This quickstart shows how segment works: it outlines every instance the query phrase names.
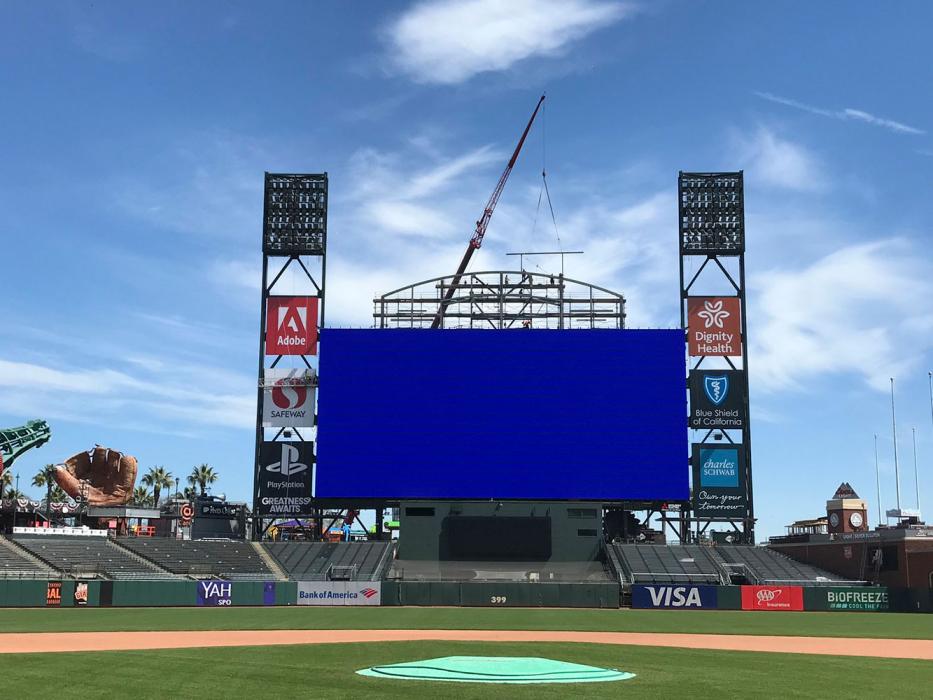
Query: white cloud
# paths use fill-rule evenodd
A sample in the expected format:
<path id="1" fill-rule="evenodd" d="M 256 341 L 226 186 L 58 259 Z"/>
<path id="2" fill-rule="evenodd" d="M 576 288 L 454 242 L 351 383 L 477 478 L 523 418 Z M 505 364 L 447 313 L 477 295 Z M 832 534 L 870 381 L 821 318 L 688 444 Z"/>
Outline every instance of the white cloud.
<path id="1" fill-rule="evenodd" d="M 770 186 L 799 191 L 819 191 L 825 189 L 827 185 L 822 166 L 816 157 L 802 145 L 781 138 L 770 129 L 760 127 L 751 138 L 736 137 L 734 147 L 736 162 L 740 163 L 747 171 L 748 179 Z"/>
<path id="2" fill-rule="evenodd" d="M 896 133 L 915 135 L 922 135 L 927 131 L 893 120 L 880 117 L 859 109 L 849 108 L 834 110 L 817 107 L 779 96 L 766 92 L 757 92 L 753 93 L 763 99 L 821 116 L 840 120 L 853 121 L 858 121 L 883 128 Z"/>
<path id="3" fill-rule="evenodd" d="M 214 367 L 185 364 L 176 360 L 133 354 L 128 361 L 133 373 L 110 369 L 84 368 L 67 368 L 59 361 L 54 365 L 0 359 L 0 412 L 21 416 L 35 415 L 100 425 L 132 427 L 149 425 L 149 430 L 174 434 L 190 429 L 191 424 L 229 428 L 248 428 L 255 423 L 255 382 L 241 375 Z"/>
<path id="4" fill-rule="evenodd" d="M 754 322 L 750 325 L 751 349 L 750 365 L 755 385 L 768 389 L 800 388 L 806 380 L 817 375 L 854 373 L 875 388 L 884 390 L 889 376 L 896 376 L 915 366 L 933 347 L 930 332 L 933 314 L 917 300 L 933 298 L 933 272 L 906 241 L 895 239 L 849 245 L 800 269 L 779 268 L 757 274 L 751 279 L 749 296 Z"/>
<path id="5" fill-rule="evenodd" d="M 531 57 L 557 55 L 570 44 L 597 30 L 634 13 L 633 5 L 595 0 L 512 0 L 505 2 L 494 0 L 433 0 L 415 5 L 393 23 L 388 32 L 393 60 L 401 70 L 419 82 L 449 84 L 460 83 L 482 72 L 506 70 L 517 62 Z"/>

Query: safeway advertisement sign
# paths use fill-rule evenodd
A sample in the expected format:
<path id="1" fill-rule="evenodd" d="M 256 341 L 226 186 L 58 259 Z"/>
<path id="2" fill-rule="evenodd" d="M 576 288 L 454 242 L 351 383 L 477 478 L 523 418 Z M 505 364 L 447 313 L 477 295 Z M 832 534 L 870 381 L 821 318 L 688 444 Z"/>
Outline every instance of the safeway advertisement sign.
<path id="1" fill-rule="evenodd" d="M 266 355 L 311 355 L 316 354 L 318 331 L 317 327 L 318 309 L 318 297 L 269 297 L 267 307 L 266 342 Z"/>
<path id="2" fill-rule="evenodd" d="M 803 611 L 803 588 L 799 586 L 741 586 L 742 610 L 796 611 Z"/>
<path id="3" fill-rule="evenodd" d="M 738 297 L 689 297 L 688 302 L 688 348 L 690 356 L 740 356 L 742 352 L 740 301 Z"/>
<path id="4" fill-rule="evenodd" d="M 263 408 L 263 427 L 313 427 L 315 387 L 315 375 L 313 370 L 305 368 L 303 369 L 266 369 L 264 373 Z"/>

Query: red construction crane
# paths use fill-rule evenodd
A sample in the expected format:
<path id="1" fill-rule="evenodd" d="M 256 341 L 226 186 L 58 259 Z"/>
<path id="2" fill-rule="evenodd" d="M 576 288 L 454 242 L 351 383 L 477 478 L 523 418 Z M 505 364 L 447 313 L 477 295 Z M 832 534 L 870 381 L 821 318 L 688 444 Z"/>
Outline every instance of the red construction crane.
<path id="1" fill-rule="evenodd" d="M 543 94 L 538 102 L 530 119 L 523 132 L 513 153 L 494 190 L 486 204 L 482 215 L 476 223 L 476 227 L 465 253 L 453 278 L 443 297 L 442 302 L 432 323 L 432 328 L 440 328 L 447 307 L 455 292 L 475 250 L 481 247 L 485 233 L 500 196 L 521 151 L 524 143 L 541 105 L 546 98 Z"/>

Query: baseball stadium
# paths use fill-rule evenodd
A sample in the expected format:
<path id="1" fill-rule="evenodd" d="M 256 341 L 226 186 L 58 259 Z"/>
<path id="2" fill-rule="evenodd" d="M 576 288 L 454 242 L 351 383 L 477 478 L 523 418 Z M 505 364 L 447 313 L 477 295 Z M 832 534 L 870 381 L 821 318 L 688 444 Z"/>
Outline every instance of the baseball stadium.
<path id="1" fill-rule="evenodd" d="M 745 270 L 762 234 L 744 204 L 763 180 L 751 176 L 754 160 L 666 168 L 666 192 L 654 201 L 673 225 L 651 251 L 670 274 L 671 327 L 648 327 L 617 283 L 598 272 L 565 274 L 583 252 L 563 247 L 543 164 L 534 220 L 553 222 L 556 244 L 508 252 L 509 265 L 476 260 L 513 170 L 542 124 L 547 97 L 536 87 L 508 136 L 509 151 L 482 148 L 472 157 L 503 171 L 451 259 L 409 276 L 384 259 L 377 289 L 362 296 L 364 327 L 334 323 L 350 295 L 361 294 L 347 255 L 327 251 L 346 231 L 348 201 L 330 193 L 349 186 L 325 156 L 297 162 L 270 157 L 251 169 L 251 184 L 216 197 L 250 225 L 251 259 L 222 269 L 244 272 L 253 321 L 245 341 L 218 321 L 213 368 L 191 364 L 216 387 L 233 375 L 216 360 L 234 345 L 247 348 L 247 397 L 239 403 L 223 391 L 208 405 L 186 386 L 174 394 L 148 382 L 157 409 L 190 417 L 210 404 L 238 431 L 239 499 L 210 491 L 218 476 L 207 463 L 194 467 L 185 487 L 163 467 L 141 468 L 157 450 L 119 443 L 93 402 L 69 412 L 21 397 L 0 402 L 14 426 L 0 431 L 0 695 L 4 698 L 511 698 L 933 698 L 933 528 L 921 519 L 916 433 L 913 454 L 917 509 L 903 507 L 897 473 L 897 508 L 883 514 L 875 434 L 878 516 L 837 465 L 818 464 L 840 486 L 825 496 L 825 512 L 801 513 L 793 499 L 780 501 L 786 534 L 771 537 L 757 504 L 778 502 L 756 479 L 752 431 L 764 414 L 750 409 L 749 346 L 759 327 L 756 270 Z M 855 109 L 827 110 L 762 92 L 755 99 L 812 117 L 914 137 L 927 132 Z M 202 439 L 197 416 L 186 433 L 152 429 L 149 446 Z M 158 344 L 158 329 L 184 327 L 182 317 L 160 318 L 131 309 Z M 20 492 L 20 470 L 37 455 L 46 463 L 30 482 L 44 498 Z M 163 214 L 144 186 L 120 191 L 154 218 Z M 81 374 L 86 397 L 118 372 Z M 65 423 L 82 441 L 66 450 L 52 439 Z M 581 3 L 593 12 L 624 14 L 629 3 Z M 894 383 L 890 379 L 894 464 L 898 468 Z M 20 366 L 0 358 L 0 389 Z M 812 163 L 795 152 L 780 161 L 785 169 Z M 412 13 L 449 9 L 448 3 L 416 3 Z M 159 362 L 109 348 L 142 368 Z M 151 429 L 135 414 L 124 437 Z M 206 456 L 221 442 L 214 432 L 201 443 Z M 385 164 L 368 152 L 360 171 Z M 100 60 L 126 61 L 119 45 Z M 133 400 L 112 399 L 118 410 L 134 411 Z M 174 369 L 186 378 L 187 346 Z M 347 132 L 373 117 L 341 121 Z M 69 383 L 50 370 L 55 389 Z M 144 382 L 118 378 L 133 391 Z M 43 326 L 34 343 L 54 334 Z M 107 303 L 122 303 L 118 287 Z"/>
<path id="2" fill-rule="evenodd" d="M 374 697 L 564 697 L 575 690 L 594 698 L 688 692 L 693 697 L 822 697 L 838 694 L 880 695 L 894 683 L 919 698 L 929 688 L 933 643 L 930 621 L 933 531 L 912 517 L 869 531 L 866 504 L 846 483 L 827 501 L 827 517 L 798 524 L 763 547 L 755 543 L 745 344 L 743 173 L 680 173 L 679 252 L 672 234 L 671 256 L 713 263 L 734 293 L 690 295 L 692 282 L 682 276 L 683 329 L 629 329 L 622 295 L 583 281 L 516 270 L 469 272 L 467 267 L 523 142 L 523 135 L 455 274 L 410 285 L 376 297 L 373 329 L 332 329 L 323 324 L 325 259 L 328 179 L 324 174 L 266 174 L 262 257 L 263 285 L 253 502 L 247 505 L 205 495 L 140 505 L 132 499 L 138 471 L 134 456 L 99 445 L 48 470 L 48 501 L 4 500 L 0 512 L 0 667 L 10 696 L 195 697 L 359 694 Z M 2 433 L 4 464 L 49 441 L 50 425 L 40 419 Z M 277 296 L 275 284 L 290 265 L 298 266 L 317 294 Z M 376 527 L 356 528 L 362 511 L 376 512 Z M 706 432 L 703 441 L 687 444 L 690 427 Z M 69 498 L 52 503 L 53 481 Z M 485 372 L 465 373 L 481 357 Z"/>

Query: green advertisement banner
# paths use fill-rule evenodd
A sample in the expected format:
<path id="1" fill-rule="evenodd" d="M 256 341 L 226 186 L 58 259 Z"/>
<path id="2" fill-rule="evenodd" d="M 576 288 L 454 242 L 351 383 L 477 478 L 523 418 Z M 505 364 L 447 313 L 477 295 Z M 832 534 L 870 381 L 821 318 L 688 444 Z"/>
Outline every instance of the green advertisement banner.
<path id="1" fill-rule="evenodd" d="M 883 587 L 814 587 L 804 589 L 804 610 L 831 611 L 888 611 L 890 607 L 890 600 L 887 588 Z"/>

